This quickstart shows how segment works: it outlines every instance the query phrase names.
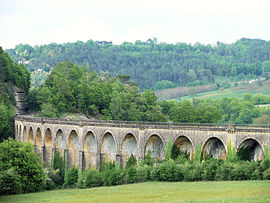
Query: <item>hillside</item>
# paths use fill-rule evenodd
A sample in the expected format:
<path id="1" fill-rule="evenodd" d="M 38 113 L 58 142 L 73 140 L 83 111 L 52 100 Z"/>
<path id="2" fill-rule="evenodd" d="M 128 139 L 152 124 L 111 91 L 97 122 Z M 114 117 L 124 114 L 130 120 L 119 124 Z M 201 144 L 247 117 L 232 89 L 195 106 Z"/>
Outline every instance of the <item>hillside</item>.
<path id="1" fill-rule="evenodd" d="M 256 83 L 250 84 L 248 82 L 244 82 L 238 86 L 226 89 L 220 88 L 222 89 L 210 91 L 201 91 L 201 93 L 194 93 L 186 94 L 183 96 L 177 96 L 179 95 L 173 91 L 177 91 L 179 92 L 183 91 L 183 88 L 179 88 L 174 90 L 172 89 L 163 90 L 162 94 L 167 96 L 168 97 L 163 97 L 158 93 L 159 94 L 155 94 L 160 97 L 162 99 L 181 99 L 181 100 L 194 98 L 201 99 L 206 99 L 210 98 L 212 99 L 228 97 L 233 98 L 243 98 L 245 95 L 250 94 L 254 94 L 252 95 L 259 94 L 269 96 L 270 96 L 270 81 L 269 79 L 264 81 L 260 84 Z M 201 87 L 198 87 L 193 89 L 199 90 L 203 88 Z M 176 96 L 173 95 L 178 95 Z"/>
<path id="2" fill-rule="evenodd" d="M 87 66 L 88 70 L 95 71 L 99 74 L 104 76 L 111 75 L 115 76 L 119 75 L 129 75 L 131 80 L 136 82 L 142 90 L 150 88 L 154 88 L 159 81 L 168 81 L 172 82 L 174 86 L 188 86 L 203 85 L 220 82 L 216 79 L 221 77 L 231 81 L 249 80 L 253 78 L 270 76 L 270 42 L 258 39 L 250 39 L 244 38 L 239 40 L 232 44 L 226 44 L 218 42 L 216 45 L 205 45 L 198 43 L 193 45 L 184 43 L 168 44 L 164 43 L 160 43 L 154 38 L 143 42 L 138 40 L 134 43 L 125 42 L 120 45 L 115 45 L 111 42 L 101 41 L 93 41 L 58 44 L 54 43 L 46 45 L 34 46 L 18 44 L 14 49 L 6 50 L 14 61 L 24 64 L 33 74 L 34 85 L 38 86 L 44 82 L 49 71 L 58 63 L 68 59 L 75 64 Z"/>
<path id="3" fill-rule="evenodd" d="M 13 125 L 14 107 L 16 103 L 15 100 L 15 90 L 19 88 L 20 89 L 27 93 L 30 87 L 30 76 L 29 72 L 23 65 L 19 65 L 11 60 L 8 54 L 4 52 L 0 45 L 0 142 L 5 138 L 9 137 L 14 135 L 13 130 L 14 130 Z"/>

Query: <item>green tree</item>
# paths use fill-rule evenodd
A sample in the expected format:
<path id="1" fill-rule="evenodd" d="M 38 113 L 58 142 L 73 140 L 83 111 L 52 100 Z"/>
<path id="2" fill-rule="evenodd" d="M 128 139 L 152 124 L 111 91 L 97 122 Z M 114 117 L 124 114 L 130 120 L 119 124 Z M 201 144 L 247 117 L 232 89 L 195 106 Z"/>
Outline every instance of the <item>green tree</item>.
<path id="1" fill-rule="evenodd" d="M 22 189 L 24 193 L 41 191 L 45 189 L 45 175 L 42 168 L 39 155 L 35 153 L 32 145 L 28 143 L 24 143 L 13 140 L 10 137 L 9 139 L 0 144 L 0 171 L 4 171 L 8 170 L 12 168 L 20 175 L 20 182 L 22 186 Z"/>
<path id="2" fill-rule="evenodd" d="M 171 119 L 175 122 L 191 123 L 194 122 L 194 113 L 195 113 L 193 105 L 189 101 L 185 100 L 186 101 L 176 103 L 171 109 L 170 112 L 170 119 Z"/>

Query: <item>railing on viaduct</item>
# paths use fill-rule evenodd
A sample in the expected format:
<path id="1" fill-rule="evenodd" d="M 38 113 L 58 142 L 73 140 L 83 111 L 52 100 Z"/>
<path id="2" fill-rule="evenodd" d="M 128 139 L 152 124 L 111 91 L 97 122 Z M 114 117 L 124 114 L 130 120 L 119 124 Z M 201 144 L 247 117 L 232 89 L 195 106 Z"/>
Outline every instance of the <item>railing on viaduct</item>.
<path id="1" fill-rule="evenodd" d="M 90 167 L 97 168 L 102 160 L 107 161 L 114 161 L 124 166 L 129 156 L 132 154 L 139 160 L 144 158 L 146 154 L 150 152 L 152 157 L 164 158 L 165 154 L 165 149 L 169 139 L 178 146 L 180 150 L 188 152 L 192 159 L 196 148 L 201 148 L 203 155 L 210 154 L 216 158 L 226 159 L 228 144 L 238 150 L 241 146 L 250 148 L 251 159 L 255 160 L 259 160 L 263 159 L 265 146 L 270 146 L 270 126 L 264 125 L 260 126 L 250 125 L 202 124 L 157 123 L 145 122 L 102 121 L 100 120 L 78 120 L 58 119 L 23 116 L 15 116 L 15 125 L 16 139 L 25 142 L 30 142 L 35 146 L 36 152 L 41 154 L 41 159 L 49 166 L 51 162 L 51 157 L 57 150 L 64 156 L 65 154 L 67 167 L 74 165 L 83 169 Z"/>

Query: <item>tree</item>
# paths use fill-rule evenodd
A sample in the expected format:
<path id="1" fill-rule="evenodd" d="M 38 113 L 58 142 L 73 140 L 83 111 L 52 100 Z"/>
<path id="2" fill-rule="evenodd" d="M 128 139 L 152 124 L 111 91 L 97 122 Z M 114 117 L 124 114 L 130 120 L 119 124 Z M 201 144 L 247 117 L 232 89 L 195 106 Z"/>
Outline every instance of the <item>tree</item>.
<path id="1" fill-rule="evenodd" d="M 194 122 L 194 110 L 193 106 L 190 101 L 184 100 L 186 101 L 176 103 L 175 106 L 172 107 L 170 111 L 170 119 L 171 119 L 175 122 L 191 123 Z"/>
<path id="2" fill-rule="evenodd" d="M 9 107 L 3 104 L 5 103 L 0 103 L 0 142 L 1 142 L 9 137 L 13 135 L 13 120 L 14 110 L 11 108 L 7 108 Z"/>
<path id="3" fill-rule="evenodd" d="M 24 193 L 41 191 L 45 189 L 45 175 L 42 168 L 39 155 L 34 152 L 33 146 L 29 143 L 25 143 L 14 140 L 10 138 L 2 143 L 0 143 L 0 172 L 6 171 L 12 169 L 17 172 L 20 176 L 20 182 Z"/>

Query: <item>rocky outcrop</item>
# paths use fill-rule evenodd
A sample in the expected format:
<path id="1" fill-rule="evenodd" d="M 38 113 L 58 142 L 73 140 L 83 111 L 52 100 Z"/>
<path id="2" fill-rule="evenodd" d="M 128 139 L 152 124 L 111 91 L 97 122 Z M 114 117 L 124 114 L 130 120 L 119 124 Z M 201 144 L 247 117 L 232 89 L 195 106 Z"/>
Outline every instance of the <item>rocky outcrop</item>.
<path id="1" fill-rule="evenodd" d="M 20 114 L 26 114 L 28 110 L 28 105 L 26 97 L 26 93 L 23 90 L 16 88 L 15 93 L 16 106 L 15 109 L 16 114 L 22 115 Z"/>

